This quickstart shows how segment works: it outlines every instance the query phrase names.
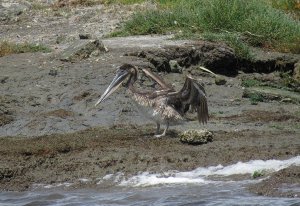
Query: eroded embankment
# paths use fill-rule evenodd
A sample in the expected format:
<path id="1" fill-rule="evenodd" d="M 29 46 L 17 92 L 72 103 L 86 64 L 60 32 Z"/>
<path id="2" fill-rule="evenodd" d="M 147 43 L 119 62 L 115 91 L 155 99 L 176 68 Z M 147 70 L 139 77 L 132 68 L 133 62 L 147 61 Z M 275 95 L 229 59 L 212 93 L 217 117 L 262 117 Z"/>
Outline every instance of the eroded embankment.
<path id="1" fill-rule="evenodd" d="M 201 41 L 190 45 L 178 46 L 170 46 L 163 49 L 155 49 L 148 51 L 140 51 L 126 54 L 132 56 L 136 56 L 147 59 L 154 67 L 153 69 L 159 72 L 174 72 L 170 61 L 177 61 L 179 66 L 187 68 L 191 66 L 200 65 L 204 66 L 216 73 L 228 76 L 237 75 L 239 71 L 247 72 L 270 73 L 276 71 L 289 72 L 293 72 L 296 63 L 300 60 L 300 56 L 295 54 L 286 54 L 275 52 L 264 52 L 260 50 L 253 49 L 253 57 L 249 59 L 244 59 L 246 58 L 236 56 L 233 50 L 225 44 Z"/>

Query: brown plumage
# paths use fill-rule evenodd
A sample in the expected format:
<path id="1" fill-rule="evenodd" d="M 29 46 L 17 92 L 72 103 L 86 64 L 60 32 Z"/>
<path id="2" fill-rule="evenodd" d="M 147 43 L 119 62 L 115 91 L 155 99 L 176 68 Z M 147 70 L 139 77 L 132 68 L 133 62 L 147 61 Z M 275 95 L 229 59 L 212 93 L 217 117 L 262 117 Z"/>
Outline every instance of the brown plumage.
<path id="1" fill-rule="evenodd" d="M 142 112 L 149 118 L 156 122 L 157 126 L 156 137 L 164 136 L 170 124 L 177 124 L 184 121 L 184 116 L 188 110 L 197 112 L 199 122 L 205 124 L 209 118 L 208 113 L 207 100 L 204 87 L 195 79 L 187 75 L 184 85 L 181 90 L 176 92 L 172 86 L 168 84 L 160 77 L 146 69 L 142 69 L 143 74 L 158 84 L 160 88 L 156 90 L 146 91 L 139 91 L 134 85 L 137 79 L 138 73 L 138 68 L 129 64 L 124 64 L 119 69 L 114 79 L 95 105 L 100 103 L 104 100 L 111 94 L 123 83 L 126 88 L 127 88 L 130 95 L 137 104 L 138 109 Z M 160 128 L 160 124 L 166 124 L 166 128 L 162 134 L 158 135 Z"/>

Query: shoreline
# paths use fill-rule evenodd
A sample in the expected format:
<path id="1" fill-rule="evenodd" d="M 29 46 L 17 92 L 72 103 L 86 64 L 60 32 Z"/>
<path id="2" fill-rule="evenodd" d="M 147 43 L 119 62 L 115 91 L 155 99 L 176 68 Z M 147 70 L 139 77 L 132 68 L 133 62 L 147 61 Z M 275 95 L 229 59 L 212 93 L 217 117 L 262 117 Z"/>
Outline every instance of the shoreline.
<path id="1" fill-rule="evenodd" d="M 184 144 L 179 141 L 177 130 L 171 130 L 167 137 L 158 139 L 152 137 L 153 125 L 147 125 L 140 128 L 130 124 L 126 127 L 123 125 L 112 129 L 102 128 L 95 128 L 68 134 L 56 134 L 31 138 L 9 137 L 0 139 L 0 153 L 3 158 L 1 162 L 2 167 L 6 164 L 6 168 L 1 168 L 0 186 L 3 191 L 7 190 L 18 191 L 31 190 L 34 184 L 57 184 L 67 182 L 76 182 L 69 188 L 95 187 L 100 178 L 108 174 L 116 174 L 121 171 L 127 178 L 140 172 L 158 173 L 171 170 L 188 171 L 201 167 L 205 167 L 222 164 L 224 166 L 234 164 L 240 161 L 244 162 L 261 159 L 265 160 L 276 159 L 283 160 L 300 155 L 299 150 L 299 141 L 295 134 L 290 132 L 280 133 L 274 133 L 267 137 L 268 132 L 260 131 L 247 131 L 233 132 L 215 131 L 213 142 L 197 146 Z M 264 193 L 259 186 L 255 189 L 251 188 L 250 191 L 256 194 L 283 197 L 296 197 L 299 193 L 279 192 L 273 188 L 274 183 L 264 185 Z M 300 183 L 297 174 L 286 181 L 282 178 L 278 185 L 290 182 Z M 77 180 L 81 178 L 90 178 L 90 182 L 84 186 Z M 288 146 L 290 141 L 296 142 L 293 146 Z M 291 174 L 288 167 L 284 175 Z M 273 174 L 281 174 L 281 170 Z M 292 169 L 293 174 L 298 170 Z"/>

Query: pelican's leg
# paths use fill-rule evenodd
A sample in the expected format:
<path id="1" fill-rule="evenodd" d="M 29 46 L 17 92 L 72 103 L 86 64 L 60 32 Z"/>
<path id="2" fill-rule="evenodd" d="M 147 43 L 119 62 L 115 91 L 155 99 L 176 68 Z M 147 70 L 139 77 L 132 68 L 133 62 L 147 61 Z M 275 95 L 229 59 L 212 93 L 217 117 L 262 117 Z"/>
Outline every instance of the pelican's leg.
<path id="1" fill-rule="evenodd" d="M 158 135 L 160 131 L 160 123 L 156 122 L 158 123 L 156 123 L 157 127 L 155 135 Z"/>
<path id="2" fill-rule="evenodd" d="M 156 138 L 159 138 L 165 136 L 167 131 L 169 127 L 169 122 L 167 122 L 166 125 L 166 127 L 163 133 L 159 135 L 155 135 Z"/>

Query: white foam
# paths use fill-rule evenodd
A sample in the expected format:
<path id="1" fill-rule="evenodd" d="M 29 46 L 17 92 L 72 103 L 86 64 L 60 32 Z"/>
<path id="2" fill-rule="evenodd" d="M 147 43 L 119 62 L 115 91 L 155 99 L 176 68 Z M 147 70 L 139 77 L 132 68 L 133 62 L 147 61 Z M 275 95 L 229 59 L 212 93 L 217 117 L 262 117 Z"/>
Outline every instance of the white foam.
<path id="1" fill-rule="evenodd" d="M 106 175 L 101 179 L 106 180 L 108 180 L 112 178 L 113 178 L 114 175 L 112 174 L 108 174 Z"/>
<path id="2" fill-rule="evenodd" d="M 117 183 L 121 181 L 124 177 L 124 173 L 118 172 L 115 174 L 108 174 L 101 178 L 100 177 L 100 181 L 96 184 L 102 184 L 104 181 L 113 180 L 113 182 Z"/>
<path id="3" fill-rule="evenodd" d="M 210 182 L 208 181 L 203 178 L 197 177 L 199 178 L 191 178 L 187 176 L 183 176 L 177 175 L 180 173 L 173 173 L 175 174 L 170 173 L 166 175 L 167 174 L 151 174 L 147 172 L 144 172 L 140 174 L 132 177 L 127 180 L 124 180 L 118 185 L 123 186 L 136 186 L 134 187 L 143 186 L 152 186 L 162 184 L 192 184 L 190 183 L 199 184 L 206 184 Z"/>
<path id="4" fill-rule="evenodd" d="M 61 187 L 69 187 L 73 185 L 73 183 L 72 183 L 64 182 L 66 183 L 61 183 L 53 184 L 45 185 L 44 188 L 48 189 L 52 188 Z"/>
<path id="5" fill-rule="evenodd" d="M 222 165 L 207 167 L 208 168 L 200 167 L 192 171 L 186 172 L 170 171 L 166 173 L 162 174 L 153 174 L 146 172 L 141 173 L 126 180 L 120 181 L 120 186 L 150 186 L 162 184 L 188 184 L 192 183 L 197 184 L 206 184 L 212 182 L 206 179 L 207 177 L 212 176 L 224 176 L 244 174 L 251 174 L 257 171 L 263 170 L 269 172 L 278 171 L 282 169 L 286 168 L 292 165 L 300 166 L 300 156 L 297 156 L 290 159 L 284 160 L 252 160 L 248 162 L 239 162 L 235 164 L 223 167 Z M 118 180 L 120 177 L 118 175 Z"/>
<path id="6" fill-rule="evenodd" d="M 83 183 L 90 182 L 91 180 L 92 179 L 84 178 L 80 178 L 79 181 Z"/>

